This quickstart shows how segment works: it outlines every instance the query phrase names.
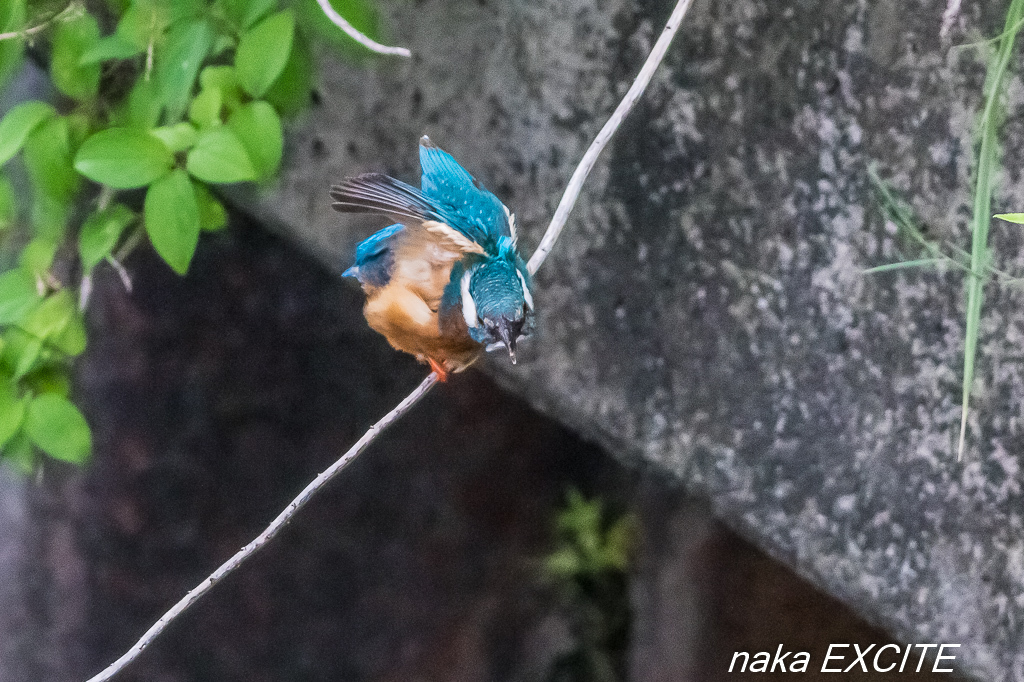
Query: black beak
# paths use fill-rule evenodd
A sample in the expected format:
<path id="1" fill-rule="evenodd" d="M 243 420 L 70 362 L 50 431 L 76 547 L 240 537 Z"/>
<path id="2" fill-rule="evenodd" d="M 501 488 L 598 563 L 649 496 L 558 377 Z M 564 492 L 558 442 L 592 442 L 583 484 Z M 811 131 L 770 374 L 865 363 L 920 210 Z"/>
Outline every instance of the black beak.
<path id="1" fill-rule="evenodd" d="M 511 322 L 505 319 L 499 319 L 497 326 L 497 330 L 502 342 L 503 342 L 508 350 L 512 364 L 516 364 L 515 345 L 522 325 L 522 321 L 516 322 Z"/>

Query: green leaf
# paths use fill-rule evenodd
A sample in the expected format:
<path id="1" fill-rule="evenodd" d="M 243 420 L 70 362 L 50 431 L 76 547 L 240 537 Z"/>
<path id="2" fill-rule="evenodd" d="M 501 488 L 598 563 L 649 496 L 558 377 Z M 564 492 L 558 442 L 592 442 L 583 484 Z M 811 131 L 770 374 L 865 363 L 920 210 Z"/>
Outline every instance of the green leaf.
<path id="1" fill-rule="evenodd" d="M 31 337 L 30 345 L 35 341 L 49 343 L 55 348 L 71 356 L 77 356 L 83 352 L 86 344 L 84 323 L 72 297 L 67 290 L 61 290 L 47 297 L 30 313 L 19 327 Z M 31 363 L 24 368 L 19 366 L 19 374 L 23 374 L 31 369 Z"/>
<path id="2" fill-rule="evenodd" d="M 212 65 L 204 68 L 200 74 L 199 78 L 202 89 L 207 89 L 211 88 L 225 90 L 233 90 L 237 92 L 239 88 L 236 72 L 234 67 L 229 65 Z"/>
<path id="3" fill-rule="evenodd" d="M 68 114 L 64 117 L 67 122 L 69 131 L 69 150 L 76 150 L 92 132 L 93 127 L 89 117 L 79 109 Z"/>
<path id="4" fill-rule="evenodd" d="M 14 436 L 3 450 L 2 455 L 5 461 L 9 462 L 18 471 L 24 475 L 29 475 L 35 470 L 36 460 L 36 453 L 24 430 Z"/>
<path id="5" fill-rule="evenodd" d="M 1005 214 L 997 214 L 992 217 L 1003 220 L 1009 222 L 1017 224 L 1024 224 L 1024 213 L 1009 213 Z"/>
<path id="6" fill-rule="evenodd" d="M 13 379 L 19 380 L 34 368 L 41 354 L 43 346 L 43 340 L 22 333 L 10 338 L 10 343 L 4 348 L 5 354 L 10 354 L 15 359 Z"/>
<path id="7" fill-rule="evenodd" d="M 66 398 L 70 395 L 71 387 L 70 379 L 65 365 L 52 363 L 36 370 L 22 379 L 21 384 L 33 394 L 54 393 Z"/>
<path id="8" fill-rule="evenodd" d="M 88 217 L 82 227 L 79 237 L 79 250 L 83 269 L 89 271 L 108 256 L 117 244 L 126 227 L 134 220 L 135 216 L 133 212 L 121 204 L 115 204 Z"/>
<path id="9" fill-rule="evenodd" d="M 98 92 L 100 73 L 100 66 L 96 63 L 81 65 L 82 56 L 99 42 L 100 31 L 96 20 L 91 14 L 87 13 L 76 19 L 59 23 L 54 33 L 50 65 L 51 77 L 55 86 L 64 94 L 76 100 L 93 100 Z"/>
<path id="10" fill-rule="evenodd" d="M 20 322 L 35 306 L 40 298 L 34 278 L 27 270 L 17 268 L 0 275 L 0 325 L 14 324 Z"/>
<path id="11" fill-rule="evenodd" d="M 1008 34 L 1000 40 L 998 50 L 990 57 L 986 73 L 985 104 L 978 123 L 978 154 L 974 174 L 975 185 L 972 218 L 972 243 L 970 267 L 972 275 L 968 277 L 961 404 L 961 420 L 957 459 L 961 461 L 965 449 L 970 400 L 972 391 L 985 283 L 983 277 L 972 273 L 982 273 L 989 262 L 988 236 L 991 220 L 991 202 L 999 161 L 998 127 L 1004 116 L 1004 108 L 1001 104 L 1008 67 L 1013 55 L 1013 46 L 1024 15 L 1024 1 L 1011 0 L 1006 17 L 1004 31 Z"/>
<path id="12" fill-rule="evenodd" d="M 233 50 L 236 46 L 237 41 L 233 36 L 221 33 L 216 36 L 208 57 L 213 58 L 218 57 L 229 50 Z"/>
<path id="13" fill-rule="evenodd" d="M 0 450 L 4 447 L 17 432 L 21 429 L 25 414 L 25 403 L 17 398 L 15 386 L 4 378 L 0 378 Z"/>
<path id="14" fill-rule="evenodd" d="M 190 151 L 187 158 L 187 171 L 198 179 L 212 183 L 229 183 L 254 180 L 256 176 L 256 171 L 241 141 L 231 128 L 223 126 L 208 129 L 201 134 L 196 144 Z"/>
<path id="15" fill-rule="evenodd" d="M 216 231 L 225 227 L 227 223 L 227 213 L 223 206 L 202 183 L 192 183 L 195 193 L 199 211 L 201 229 L 207 231 Z"/>
<path id="16" fill-rule="evenodd" d="M 273 9 L 276 4 L 275 0 L 219 0 L 227 17 L 239 28 L 243 30 L 247 29 Z"/>
<path id="17" fill-rule="evenodd" d="M 24 159 L 30 178 L 37 190 L 49 197 L 65 203 L 74 198 L 80 184 L 80 176 L 75 171 L 71 162 L 72 151 L 69 126 L 66 118 L 57 116 L 49 119 L 37 127 L 29 136 L 24 145 Z"/>
<path id="18" fill-rule="evenodd" d="M 132 41 L 117 32 L 101 39 L 83 53 L 79 62 L 80 67 L 99 63 L 106 60 L 120 60 L 132 58 L 144 52 L 144 47 Z"/>
<path id="19" fill-rule="evenodd" d="M 37 236 L 53 242 L 62 239 L 73 208 L 72 197 L 55 198 L 42 193 L 37 192 L 31 207 L 31 223 Z"/>
<path id="20" fill-rule="evenodd" d="M 33 337 L 46 341 L 61 334 L 66 328 L 75 312 L 75 305 L 66 290 L 61 290 L 45 298 L 28 316 L 20 325 L 23 330 Z"/>
<path id="21" fill-rule="evenodd" d="M 564 547 L 548 555 L 546 558 L 544 566 L 546 573 L 553 578 L 558 578 L 563 579 L 571 577 L 581 572 L 583 568 L 582 563 L 579 557 L 574 551 L 567 547 Z"/>
<path id="22" fill-rule="evenodd" d="M 4 88 L 12 77 L 20 70 L 23 56 L 25 41 L 17 39 L 0 41 L 0 89 Z M 25 28 L 26 14 L 26 0 L 7 0 L 0 3 L 0 31 L 4 32 L 15 31 Z"/>
<path id="23" fill-rule="evenodd" d="M 228 125 L 236 134 L 241 141 L 256 171 L 257 176 L 264 179 L 276 174 L 281 161 L 283 149 L 283 136 L 280 119 L 272 107 L 264 101 L 255 101 L 240 108 L 229 118 Z"/>
<path id="24" fill-rule="evenodd" d="M 177 169 L 151 185 L 146 194 L 144 209 L 146 230 L 155 249 L 170 267 L 180 274 L 186 274 L 197 244 L 200 227 L 199 210 L 191 182 L 184 171 Z"/>
<path id="25" fill-rule="evenodd" d="M 189 109 L 189 117 L 191 121 L 201 128 L 207 128 L 221 124 L 222 94 L 220 90 L 215 88 L 205 88 L 193 99 Z"/>
<path id="26" fill-rule="evenodd" d="M 155 41 L 167 28 L 172 21 L 167 8 L 156 2 L 143 2 L 135 1 L 123 14 L 116 28 L 116 34 L 126 42 L 134 45 L 141 50 L 145 51 L 151 41 Z"/>
<path id="27" fill-rule="evenodd" d="M 17 202 L 14 189 L 11 183 L 5 175 L 0 174 L 0 231 L 5 230 L 15 223 L 18 213 Z"/>
<path id="28" fill-rule="evenodd" d="M 48 104 L 37 101 L 27 101 L 12 108 L 0 121 L 0 164 L 5 163 L 20 151 L 30 134 L 41 124 L 55 113 L 53 107 Z"/>
<path id="29" fill-rule="evenodd" d="M 181 0 L 134 0 L 122 16 L 115 33 L 145 51 L 151 42 L 159 42 L 167 29 L 173 25 L 198 16 L 204 8 L 201 1 Z"/>
<path id="30" fill-rule="evenodd" d="M 0 454 L 6 462 L 12 466 L 17 472 L 25 476 L 31 475 L 36 469 L 36 451 L 23 430 L 14 436 Z"/>
<path id="31" fill-rule="evenodd" d="M 637 534 L 636 529 L 636 519 L 631 515 L 625 515 L 618 519 L 608 530 L 605 535 L 604 553 L 606 562 L 612 569 L 622 572 L 628 571 Z"/>
<path id="32" fill-rule="evenodd" d="M 105 5 L 115 18 L 123 15 L 132 4 L 132 0 L 105 0 Z"/>
<path id="33" fill-rule="evenodd" d="M 168 148 L 160 140 L 146 132 L 132 128 L 110 128 L 95 133 L 82 144 L 75 159 L 75 169 L 93 181 L 119 189 L 144 187 L 168 172 L 173 163 L 173 158 Z"/>
<path id="34" fill-rule="evenodd" d="M 46 237 L 37 237 L 29 242 L 22 250 L 19 261 L 22 269 L 36 277 L 42 277 L 49 269 L 55 256 L 58 244 L 56 240 Z"/>
<path id="35" fill-rule="evenodd" d="M 241 37 L 236 53 L 235 64 L 240 84 L 252 97 L 259 98 L 264 94 L 281 73 L 288 59 L 291 49 L 294 32 L 294 13 L 290 10 L 284 10 L 266 18 Z"/>
<path id="36" fill-rule="evenodd" d="M 82 313 L 72 304 L 72 314 L 64 331 L 50 340 L 55 347 L 72 357 L 76 357 L 84 352 L 87 343 L 85 326 Z"/>
<path id="37" fill-rule="evenodd" d="M 213 45 L 214 33 L 213 29 L 207 21 L 202 19 L 178 23 L 172 26 L 166 36 L 166 44 L 156 53 L 154 73 L 160 100 L 166 107 L 167 116 L 170 122 L 179 121 L 187 106 L 200 67 Z"/>
<path id="38" fill-rule="evenodd" d="M 77 408 L 66 399 L 54 394 L 44 394 L 33 399 L 28 408 L 25 420 L 25 431 L 33 443 L 51 457 L 76 464 L 84 464 L 91 452 L 91 433 L 87 423 Z"/>
<path id="39" fill-rule="evenodd" d="M 908 269 L 920 267 L 926 267 L 940 264 L 953 262 L 951 258 L 942 257 L 940 258 L 928 258 L 890 263 L 862 270 L 862 274 L 874 274 L 903 269 Z"/>
<path id="40" fill-rule="evenodd" d="M 208 11 L 209 0 L 148 0 L 166 6 L 168 9 L 172 23 L 179 22 L 183 20 L 197 17 Z"/>
<path id="41" fill-rule="evenodd" d="M 308 42 L 301 32 L 297 31 L 293 43 L 292 52 L 281 74 L 265 94 L 265 99 L 271 104 L 285 117 L 292 117 L 308 107 L 313 86 L 313 62 Z"/>
<path id="42" fill-rule="evenodd" d="M 221 105 L 230 113 L 236 110 L 241 104 L 243 94 L 237 79 L 234 67 L 226 65 L 217 65 L 204 68 L 199 77 L 202 90 L 220 90 Z"/>
<path id="43" fill-rule="evenodd" d="M 158 97 L 155 83 L 151 80 L 140 79 L 133 88 L 128 100 L 128 123 L 134 127 L 146 130 L 153 128 L 158 122 L 163 106 Z"/>
<path id="44" fill-rule="evenodd" d="M 150 134 L 162 141 L 172 153 L 176 153 L 184 151 L 191 148 L 196 142 L 198 138 L 198 132 L 192 124 L 183 122 L 172 125 L 156 128 L 150 131 Z"/>

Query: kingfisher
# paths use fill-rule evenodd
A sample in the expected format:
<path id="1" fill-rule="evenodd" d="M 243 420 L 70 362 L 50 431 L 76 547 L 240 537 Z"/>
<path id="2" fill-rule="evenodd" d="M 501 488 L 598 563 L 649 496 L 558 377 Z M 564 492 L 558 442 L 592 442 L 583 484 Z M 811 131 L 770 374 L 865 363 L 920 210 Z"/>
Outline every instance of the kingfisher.
<path id="1" fill-rule="evenodd" d="M 504 348 L 515 365 L 517 340 L 533 333 L 535 316 L 531 280 L 525 263 L 518 253 L 515 217 L 507 207 L 448 154 L 423 135 L 418 149 L 422 174 L 420 189 L 378 172 L 347 178 L 331 188 L 332 207 L 340 212 L 381 214 L 395 221 L 357 245 L 354 265 L 342 274 L 358 280 L 367 297 L 363 313 L 370 327 L 383 335 L 394 348 L 414 355 L 419 361 L 430 365 L 441 381 L 471 365 L 483 352 Z"/>

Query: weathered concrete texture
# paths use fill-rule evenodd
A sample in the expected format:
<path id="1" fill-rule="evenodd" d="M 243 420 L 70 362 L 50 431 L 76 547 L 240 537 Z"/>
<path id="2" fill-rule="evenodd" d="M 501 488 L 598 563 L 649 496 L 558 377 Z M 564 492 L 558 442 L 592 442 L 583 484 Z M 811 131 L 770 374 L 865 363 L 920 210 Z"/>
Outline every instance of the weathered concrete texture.
<path id="1" fill-rule="evenodd" d="M 698 0 L 655 83 L 595 170 L 563 240 L 536 280 L 540 333 L 517 368 L 495 361 L 491 369 L 505 385 L 625 458 L 643 458 L 679 475 L 741 532 L 906 641 L 962 643 L 962 669 L 987 680 L 1024 680 L 1024 544 L 1019 452 L 1024 442 L 1021 291 L 990 286 L 984 315 L 968 464 L 955 463 L 964 308 L 961 273 L 912 270 L 864 277 L 862 269 L 900 259 L 902 242 L 880 216 L 865 173 L 870 162 L 908 196 L 935 236 L 966 246 L 972 117 L 979 106 L 984 68 L 974 51 L 949 51 L 937 38 L 943 2 Z M 417 54 L 412 61 L 383 59 L 364 67 L 323 59 L 321 105 L 295 131 L 281 186 L 251 206 L 254 214 L 285 227 L 336 267 L 351 258 L 354 243 L 380 224 L 332 214 L 326 187 L 343 175 L 376 169 L 415 181 L 417 136 L 428 132 L 518 212 L 527 253 L 538 238 L 578 158 L 631 80 L 671 7 L 665 0 L 511 0 L 475 3 L 437 0 L 391 6 L 386 25 Z M 1017 118 L 1024 90 L 1015 77 L 1007 125 L 1009 178 L 996 210 L 1021 210 L 1023 129 Z M 1024 271 L 1019 229 L 993 229 L 999 268 Z M 991 35 L 1001 31 L 1000 8 L 965 4 L 962 26 Z"/>

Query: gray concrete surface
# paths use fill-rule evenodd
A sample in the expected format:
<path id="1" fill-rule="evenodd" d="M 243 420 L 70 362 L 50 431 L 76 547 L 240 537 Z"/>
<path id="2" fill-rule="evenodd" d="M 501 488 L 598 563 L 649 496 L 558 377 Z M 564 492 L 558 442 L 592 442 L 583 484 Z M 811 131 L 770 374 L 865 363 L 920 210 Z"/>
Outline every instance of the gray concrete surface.
<path id="1" fill-rule="evenodd" d="M 740 532 L 905 641 L 961 643 L 961 668 L 983 680 L 1024 680 L 1024 543 L 1019 450 L 1024 441 L 1021 295 L 1018 289 L 988 287 L 967 464 L 955 463 L 964 310 L 963 279 L 955 269 L 862 276 L 862 269 L 900 259 L 904 243 L 881 217 L 865 173 L 871 162 L 907 196 L 934 236 L 967 246 L 972 120 L 981 102 L 984 62 L 974 50 L 951 51 L 937 38 L 944 2 L 698 0 L 655 83 L 595 170 L 563 240 L 536 279 L 540 332 L 515 368 L 496 360 L 489 369 L 505 386 L 623 458 L 674 472 Z M 331 213 L 326 188 L 340 176 L 373 170 L 416 181 L 416 140 L 424 132 L 452 153 L 517 212 L 527 253 L 537 241 L 579 156 L 627 87 L 671 8 L 664 0 L 514 0 L 472 3 L 435 0 L 387 4 L 386 26 L 416 57 L 351 65 L 322 54 L 320 105 L 293 130 L 283 180 L 261 197 L 235 192 L 251 213 L 285 231 L 339 271 L 350 260 L 355 243 L 381 223 Z M 1022 82 L 1013 77 L 1006 135 L 1007 174 L 995 210 L 1021 210 Z M 965 3 L 957 40 L 1000 32 L 1002 8 Z M 1024 272 L 1020 229 L 995 225 L 992 238 L 999 268 Z"/>

